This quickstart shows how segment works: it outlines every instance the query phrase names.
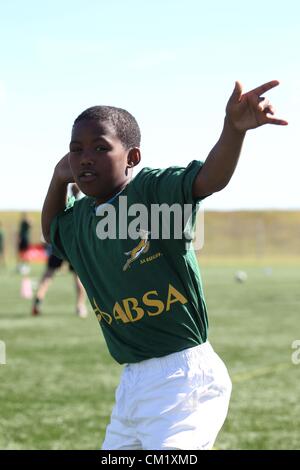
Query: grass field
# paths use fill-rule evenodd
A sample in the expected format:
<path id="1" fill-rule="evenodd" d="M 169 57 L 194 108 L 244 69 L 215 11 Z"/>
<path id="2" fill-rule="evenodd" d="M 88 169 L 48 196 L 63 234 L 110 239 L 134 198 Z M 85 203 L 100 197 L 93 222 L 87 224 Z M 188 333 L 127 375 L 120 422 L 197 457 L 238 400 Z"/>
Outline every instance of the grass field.
<path id="1" fill-rule="evenodd" d="M 6 343 L 7 365 L 0 365 L 0 449 L 96 449 L 100 447 L 114 400 L 114 391 L 122 368 L 110 359 L 95 317 L 91 311 L 88 319 L 77 318 L 74 313 L 74 296 L 72 279 L 67 271 L 59 273 L 45 301 L 43 315 L 39 318 L 31 318 L 30 313 L 30 301 L 20 299 L 20 276 L 10 269 L 0 271 L 1 308 L 0 313 L 0 339 Z M 300 309 L 300 266 L 274 266 L 272 274 L 266 272 L 261 266 L 248 266 L 238 265 L 238 269 L 246 269 L 249 278 L 245 284 L 237 284 L 234 280 L 235 266 L 205 266 L 202 271 L 210 321 L 210 339 L 215 349 L 222 357 L 226 363 L 233 381 L 233 392 L 228 418 L 216 442 L 217 449 L 298 449 L 300 440 L 300 365 L 293 365 L 291 359 L 293 340 L 300 339 L 299 317 Z M 38 279 L 42 267 L 34 267 L 32 278 Z"/>

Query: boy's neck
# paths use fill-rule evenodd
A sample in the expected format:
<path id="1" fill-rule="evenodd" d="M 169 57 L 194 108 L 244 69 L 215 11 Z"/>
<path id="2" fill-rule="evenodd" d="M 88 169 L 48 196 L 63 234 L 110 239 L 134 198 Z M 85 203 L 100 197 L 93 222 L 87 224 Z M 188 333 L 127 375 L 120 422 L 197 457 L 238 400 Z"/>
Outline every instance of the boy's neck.
<path id="1" fill-rule="evenodd" d="M 109 203 L 119 195 L 125 188 L 131 180 L 131 178 L 127 180 L 125 180 L 127 181 L 113 191 L 111 194 L 103 198 L 97 199 L 96 198 L 95 205 L 96 208 L 101 205 L 107 203 Z"/>

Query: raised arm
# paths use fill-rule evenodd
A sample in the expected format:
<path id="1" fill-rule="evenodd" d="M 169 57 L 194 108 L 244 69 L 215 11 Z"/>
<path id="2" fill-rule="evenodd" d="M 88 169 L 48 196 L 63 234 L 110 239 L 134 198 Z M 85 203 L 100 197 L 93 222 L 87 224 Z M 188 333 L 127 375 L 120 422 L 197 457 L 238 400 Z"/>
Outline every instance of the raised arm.
<path id="1" fill-rule="evenodd" d="M 223 130 L 218 141 L 209 154 L 201 170 L 195 179 L 193 187 L 193 197 L 200 198 L 221 190 L 228 184 L 235 170 L 238 161 L 246 131 L 266 124 L 287 125 L 287 121 L 273 117 L 275 113 L 274 109 L 270 102 L 261 95 L 279 84 L 279 82 L 274 80 L 264 84 L 244 94 L 243 95 L 241 82 L 236 82 L 234 90 L 227 104 Z"/>
<path id="2" fill-rule="evenodd" d="M 50 243 L 50 227 L 52 221 L 57 214 L 64 210 L 66 202 L 67 190 L 68 183 L 70 183 L 74 181 L 69 164 L 69 154 L 66 154 L 58 163 L 55 168 L 54 172 L 43 206 L 41 219 L 43 236 L 46 242 Z"/>

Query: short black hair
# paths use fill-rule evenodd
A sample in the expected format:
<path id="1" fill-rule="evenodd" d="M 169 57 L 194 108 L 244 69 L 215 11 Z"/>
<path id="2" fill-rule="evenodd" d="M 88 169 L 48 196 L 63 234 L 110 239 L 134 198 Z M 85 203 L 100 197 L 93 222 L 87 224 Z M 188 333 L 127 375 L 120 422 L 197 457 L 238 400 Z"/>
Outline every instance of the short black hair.
<path id="1" fill-rule="evenodd" d="M 117 136 L 127 150 L 133 147 L 140 147 L 141 135 L 139 126 L 135 118 L 127 111 L 121 108 L 110 106 L 93 106 L 82 112 L 74 121 L 74 125 L 83 120 L 95 120 L 106 121 L 113 126 Z"/>

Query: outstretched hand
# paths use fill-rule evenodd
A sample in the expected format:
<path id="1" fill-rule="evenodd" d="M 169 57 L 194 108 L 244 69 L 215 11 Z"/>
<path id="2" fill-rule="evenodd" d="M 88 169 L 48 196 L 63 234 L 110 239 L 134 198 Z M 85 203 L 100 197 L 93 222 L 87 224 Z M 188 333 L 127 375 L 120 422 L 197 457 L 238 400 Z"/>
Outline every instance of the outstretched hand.
<path id="1" fill-rule="evenodd" d="M 244 94 L 243 93 L 242 86 L 240 82 L 236 80 L 235 87 L 226 107 L 226 118 L 231 126 L 236 130 L 240 132 L 246 132 L 247 130 L 256 128 L 265 124 L 288 125 L 287 121 L 273 117 L 275 113 L 275 111 L 272 105 L 262 94 L 275 87 L 280 84 L 277 80 L 273 80 L 262 85 Z"/>

